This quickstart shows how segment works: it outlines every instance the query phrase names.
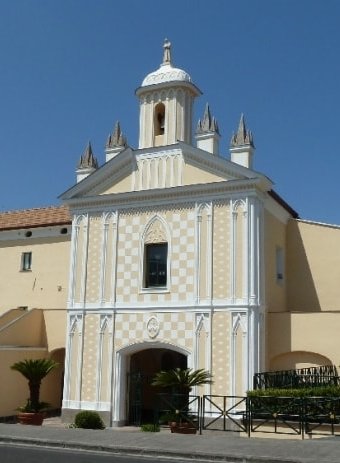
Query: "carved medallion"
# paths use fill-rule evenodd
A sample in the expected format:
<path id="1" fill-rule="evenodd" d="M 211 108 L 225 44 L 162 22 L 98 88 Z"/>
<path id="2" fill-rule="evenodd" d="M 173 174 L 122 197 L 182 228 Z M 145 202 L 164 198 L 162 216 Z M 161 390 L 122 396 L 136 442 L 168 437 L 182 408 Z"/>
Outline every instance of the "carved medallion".
<path id="1" fill-rule="evenodd" d="M 147 330 L 149 337 L 153 339 L 158 335 L 160 328 L 159 320 L 154 316 L 153 316 L 148 320 L 147 325 Z"/>

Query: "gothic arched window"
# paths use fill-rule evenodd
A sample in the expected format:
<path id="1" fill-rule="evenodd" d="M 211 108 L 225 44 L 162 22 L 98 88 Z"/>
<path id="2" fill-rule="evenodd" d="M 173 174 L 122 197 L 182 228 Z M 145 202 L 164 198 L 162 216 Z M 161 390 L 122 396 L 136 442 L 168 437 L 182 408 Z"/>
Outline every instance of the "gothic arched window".
<path id="1" fill-rule="evenodd" d="M 168 284 L 169 273 L 168 250 L 168 236 L 165 224 L 163 220 L 156 216 L 150 221 L 145 230 L 143 240 L 143 288 L 167 288 Z"/>

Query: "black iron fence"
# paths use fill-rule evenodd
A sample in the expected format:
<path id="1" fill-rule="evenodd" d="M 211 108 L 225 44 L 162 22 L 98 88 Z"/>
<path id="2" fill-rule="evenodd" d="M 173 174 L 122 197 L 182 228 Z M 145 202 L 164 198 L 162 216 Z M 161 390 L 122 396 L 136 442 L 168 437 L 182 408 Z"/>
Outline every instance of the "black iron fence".
<path id="1" fill-rule="evenodd" d="M 201 432 L 211 430 L 225 432 L 245 432 L 249 437 L 256 432 L 297 435 L 303 437 L 307 435 L 340 435 L 340 397 L 280 397 L 266 396 L 248 397 L 213 395 L 205 395 L 201 397 L 192 395 L 168 394 L 158 394 L 157 407 L 155 411 L 155 423 L 172 426 L 185 424 L 189 428 Z"/>
<path id="2" fill-rule="evenodd" d="M 316 387 L 320 386 L 333 385 L 340 386 L 340 378 L 338 375 L 337 368 L 333 365 L 326 365 L 324 366 L 314 367 L 292 370 L 285 370 L 269 372 L 257 373 L 254 376 L 254 381 L 253 388 L 256 389 L 281 388 L 287 388 Z"/>
<path id="3" fill-rule="evenodd" d="M 200 430 L 201 408 L 202 402 L 200 396 L 183 394 L 158 393 L 157 406 L 155 412 L 155 423 L 162 425 L 166 425 L 175 426 L 175 422 L 179 426 L 183 426 L 197 430 Z"/>
<path id="4" fill-rule="evenodd" d="M 230 431 L 232 432 L 239 431 L 249 433 L 250 429 L 248 425 L 249 421 L 249 412 L 248 399 L 247 397 L 233 396 L 209 395 L 204 395 L 202 398 L 202 413 L 200 430 Z"/>

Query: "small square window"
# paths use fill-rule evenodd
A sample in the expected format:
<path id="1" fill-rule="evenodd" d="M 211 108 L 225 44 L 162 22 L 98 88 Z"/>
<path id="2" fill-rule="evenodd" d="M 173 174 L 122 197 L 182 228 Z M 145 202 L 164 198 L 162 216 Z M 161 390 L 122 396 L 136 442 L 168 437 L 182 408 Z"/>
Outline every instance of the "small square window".
<path id="1" fill-rule="evenodd" d="M 31 270 L 32 260 L 32 252 L 23 252 L 21 258 L 21 270 L 23 271 L 27 271 Z"/>
<path id="2" fill-rule="evenodd" d="M 166 287 L 167 283 L 167 261 L 168 247 L 167 243 L 158 243 L 156 244 L 147 244 L 145 247 L 145 259 L 144 278 L 144 282 L 145 288 L 156 287 Z"/>

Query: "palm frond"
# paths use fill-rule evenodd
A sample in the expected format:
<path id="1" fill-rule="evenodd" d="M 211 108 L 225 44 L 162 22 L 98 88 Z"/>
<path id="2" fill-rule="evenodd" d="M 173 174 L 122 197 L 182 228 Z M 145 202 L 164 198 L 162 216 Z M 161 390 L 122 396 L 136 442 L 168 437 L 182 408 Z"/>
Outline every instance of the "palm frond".
<path id="1" fill-rule="evenodd" d="M 155 386 L 166 387 L 174 387 L 187 388 L 189 389 L 195 386 L 206 384 L 212 384 L 212 375 L 207 371 L 203 369 L 193 370 L 189 368 L 185 369 L 176 368 L 176 369 L 165 371 L 161 371 L 156 374 L 151 384 Z"/>
<path id="2" fill-rule="evenodd" d="M 30 381 L 36 382 L 40 381 L 53 369 L 58 365 L 54 360 L 50 359 L 27 359 L 14 363 L 11 367 L 11 369 L 20 372 L 24 377 Z"/>

